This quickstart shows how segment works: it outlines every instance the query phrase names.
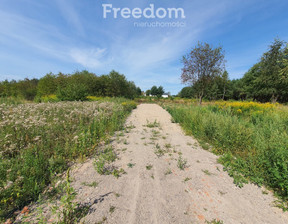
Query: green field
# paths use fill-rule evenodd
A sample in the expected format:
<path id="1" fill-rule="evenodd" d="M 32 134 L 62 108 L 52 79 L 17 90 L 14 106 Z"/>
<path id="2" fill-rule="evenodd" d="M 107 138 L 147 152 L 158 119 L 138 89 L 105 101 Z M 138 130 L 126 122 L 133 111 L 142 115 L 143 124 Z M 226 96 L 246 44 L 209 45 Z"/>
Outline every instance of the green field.
<path id="1" fill-rule="evenodd" d="M 82 160 L 96 152 L 98 144 L 108 139 L 109 135 L 122 128 L 127 116 L 136 105 L 133 101 L 118 98 L 112 99 L 107 98 L 102 100 L 91 102 L 69 102 L 47 103 L 27 103 L 21 104 L 21 101 L 13 99 L 1 99 L 0 110 L 0 200 L 0 219 L 6 217 L 12 216 L 14 211 L 21 208 L 30 202 L 38 199 L 39 194 L 43 191 L 46 186 L 50 183 L 60 174 L 67 169 L 71 162 Z"/>

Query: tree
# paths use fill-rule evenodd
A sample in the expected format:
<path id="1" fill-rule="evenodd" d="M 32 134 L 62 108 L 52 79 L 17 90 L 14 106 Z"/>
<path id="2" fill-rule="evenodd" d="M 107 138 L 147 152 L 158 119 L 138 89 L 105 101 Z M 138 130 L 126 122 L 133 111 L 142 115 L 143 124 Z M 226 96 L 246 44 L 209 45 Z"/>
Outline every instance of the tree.
<path id="1" fill-rule="evenodd" d="M 94 95 L 94 91 L 96 80 L 99 78 L 93 73 L 91 73 L 86 70 L 80 71 L 82 72 L 76 71 L 73 75 L 72 73 L 71 78 L 75 80 L 77 83 L 81 83 L 85 85 L 86 86 L 88 95 Z"/>
<path id="2" fill-rule="evenodd" d="M 280 78 L 285 84 L 286 82 L 286 86 L 288 86 L 288 45 L 287 43 L 284 52 L 282 64 L 280 72 Z M 286 88 L 284 88 L 283 91 L 283 93 L 280 99 L 282 103 L 283 102 L 288 102 L 288 89 Z"/>
<path id="3" fill-rule="evenodd" d="M 6 97 L 11 96 L 11 90 L 10 92 L 11 87 L 11 83 L 6 79 L 6 80 L 1 82 L 0 85 L 0 97 Z"/>
<path id="4" fill-rule="evenodd" d="M 72 74 L 66 74 L 60 73 L 56 75 L 50 73 L 41 78 L 40 80 L 36 79 L 26 79 L 17 81 L 13 80 L 9 81 L 7 80 L 0 82 L 0 97 L 21 97 L 29 100 L 33 100 L 41 101 L 41 97 L 53 94 L 56 94 L 58 99 L 67 101 L 80 100 L 82 101 L 87 100 L 87 95 L 96 96 L 125 97 L 131 99 L 141 95 L 142 92 L 140 88 L 136 86 L 134 82 L 128 81 L 125 76 L 113 70 L 107 75 L 98 76 L 95 74 L 84 70 L 80 72 L 78 71 Z M 37 99 L 35 97 L 37 93 Z"/>
<path id="5" fill-rule="evenodd" d="M 59 100 L 60 99 L 62 101 L 84 101 L 88 95 L 88 90 L 87 86 L 83 83 L 79 82 L 78 83 L 76 79 L 73 79 L 73 76 L 70 76 L 67 81 L 67 85 L 63 88 L 61 88 L 59 87 L 56 94 Z"/>
<path id="6" fill-rule="evenodd" d="M 150 89 L 146 91 L 146 96 L 150 96 L 151 94 L 151 90 Z"/>
<path id="7" fill-rule="evenodd" d="M 137 87 L 136 90 L 136 94 L 138 97 L 142 95 L 142 91 L 140 87 Z"/>
<path id="8" fill-rule="evenodd" d="M 152 92 L 150 92 L 152 96 L 156 96 L 158 92 L 158 90 L 157 86 L 152 86 L 151 91 Z"/>
<path id="9" fill-rule="evenodd" d="M 213 48 L 207 43 L 201 44 L 203 43 L 198 42 L 198 45 L 192 49 L 190 53 L 183 57 L 182 61 L 184 65 L 182 69 L 182 73 L 181 77 L 182 83 L 188 83 L 192 86 L 196 83 L 198 84 L 197 93 L 199 99 L 199 103 L 201 106 L 202 100 L 208 85 L 213 81 L 216 76 L 220 76 L 224 70 L 225 65 L 224 64 L 224 52 L 222 47 Z"/>
<path id="10" fill-rule="evenodd" d="M 281 68 L 282 67 L 280 71 L 281 78 L 283 79 L 287 79 L 288 77 L 288 45 L 287 43 L 285 50 L 283 52 L 283 57 L 282 64 Z"/>
<path id="11" fill-rule="evenodd" d="M 54 74 L 50 73 L 40 79 L 37 88 L 37 94 L 39 97 L 47 95 L 54 94 L 57 90 L 56 76 Z"/>
<path id="12" fill-rule="evenodd" d="M 19 93 L 18 84 L 16 80 L 14 80 L 8 81 L 7 79 L 3 81 L 0 84 L 1 88 L 0 97 L 18 97 L 19 95 Z"/>
<path id="13" fill-rule="evenodd" d="M 157 90 L 157 94 L 155 95 L 159 98 L 163 96 L 162 95 L 164 94 L 164 88 L 161 86 L 159 86 Z"/>
<path id="14" fill-rule="evenodd" d="M 116 97 L 123 96 L 123 97 L 127 95 L 127 91 L 129 88 L 129 84 L 127 81 L 125 76 L 113 70 L 109 73 L 108 78 L 109 78 L 108 85 L 108 90 L 105 92 L 109 94 L 109 96 Z"/>
<path id="15" fill-rule="evenodd" d="M 222 79 L 223 89 L 223 93 L 222 100 L 226 99 L 225 98 L 226 90 L 228 83 L 229 79 L 228 75 L 228 71 L 227 73 L 226 69 L 222 75 Z"/>
<path id="16" fill-rule="evenodd" d="M 261 62 L 257 63 L 250 68 L 248 72 L 246 72 L 241 80 L 242 80 L 243 86 L 242 93 L 242 97 L 244 94 L 246 99 L 250 99 L 263 101 L 263 95 L 260 94 L 257 90 L 257 85 L 255 84 L 255 80 L 258 79 L 259 76 L 261 76 Z"/>
<path id="17" fill-rule="evenodd" d="M 148 92 L 149 93 L 153 96 L 157 96 L 159 99 L 164 93 L 164 88 L 162 86 L 156 87 L 158 86 L 152 86 L 151 90 L 149 91 L 151 92 Z M 147 90 L 146 92 L 147 94 Z"/>
<path id="18" fill-rule="evenodd" d="M 124 97 L 131 99 L 135 99 L 133 98 L 140 96 L 142 91 L 141 90 L 138 86 L 137 88 L 135 84 L 133 81 L 129 81 L 128 83 L 128 87 L 125 91 L 125 93 Z"/>
<path id="19" fill-rule="evenodd" d="M 206 98 L 211 101 L 212 100 L 216 100 L 221 98 L 222 97 L 221 82 L 222 82 L 221 77 L 215 77 L 208 85 L 206 88 L 205 92 L 205 98 Z"/>
<path id="20" fill-rule="evenodd" d="M 20 96 L 26 99 L 27 100 L 33 100 L 37 93 L 37 85 L 39 81 L 38 79 L 31 79 L 25 78 L 25 79 L 18 82 L 17 85 L 18 92 L 19 96 Z"/>
<path id="21" fill-rule="evenodd" d="M 263 54 L 260 63 L 259 71 L 259 75 L 255 78 L 254 83 L 254 87 L 259 100 L 264 101 L 271 101 L 274 103 L 284 94 L 287 88 L 287 77 L 284 77 L 282 71 L 285 70 L 285 55 L 284 42 L 279 40 L 280 39 L 275 39 L 273 43 L 269 46 L 269 50 Z"/>
<path id="22" fill-rule="evenodd" d="M 193 98 L 194 96 L 194 91 L 193 87 L 184 87 L 178 94 L 179 97 L 184 98 Z"/>

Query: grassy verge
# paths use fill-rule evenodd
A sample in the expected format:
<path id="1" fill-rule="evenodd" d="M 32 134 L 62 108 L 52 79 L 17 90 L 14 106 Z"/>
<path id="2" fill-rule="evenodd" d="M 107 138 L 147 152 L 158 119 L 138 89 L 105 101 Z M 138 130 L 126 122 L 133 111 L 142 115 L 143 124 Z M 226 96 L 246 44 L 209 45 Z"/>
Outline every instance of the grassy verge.
<path id="1" fill-rule="evenodd" d="M 0 97 L 0 104 L 15 105 L 21 104 L 25 103 L 25 100 L 18 97 Z"/>
<path id="2" fill-rule="evenodd" d="M 0 104 L 0 208 L 0 220 L 12 216 L 14 211 L 21 208 L 31 201 L 36 200 L 45 187 L 60 173 L 64 172 L 68 167 L 70 162 L 80 159 L 84 159 L 97 151 L 97 145 L 108 138 L 113 132 L 122 128 L 127 116 L 136 105 L 134 102 L 123 99 L 106 99 L 95 102 L 69 102 L 30 104 L 20 104 L 8 103 Z"/>
<path id="3" fill-rule="evenodd" d="M 179 123 L 188 133 L 193 135 L 201 142 L 207 142 L 212 145 L 214 152 L 221 155 L 220 162 L 223 163 L 230 175 L 233 176 L 236 184 L 241 187 L 245 182 L 250 181 L 260 185 L 264 184 L 274 190 L 276 194 L 286 201 L 282 206 L 287 208 L 288 194 L 288 117 L 287 108 L 277 105 L 248 102 L 218 102 L 204 106 L 183 105 L 167 104 L 164 106 L 170 113 L 175 121 Z"/>

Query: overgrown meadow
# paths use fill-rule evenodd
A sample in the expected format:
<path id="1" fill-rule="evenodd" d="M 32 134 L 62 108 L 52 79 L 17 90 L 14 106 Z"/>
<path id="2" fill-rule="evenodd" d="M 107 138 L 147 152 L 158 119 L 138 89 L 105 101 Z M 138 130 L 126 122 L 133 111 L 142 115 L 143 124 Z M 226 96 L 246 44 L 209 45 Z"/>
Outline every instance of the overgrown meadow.
<path id="1" fill-rule="evenodd" d="M 216 102 L 214 103 L 208 103 L 204 106 L 176 104 L 174 103 L 167 103 L 163 105 L 171 114 L 176 123 L 178 121 L 188 134 L 193 134 L 206 149 L 212 146 L 213 151 L 218 154 L 222 155 L 219 160 L 225 167 L 230 175 L 233 176 L 236 184 L 241 187 L 248 180 L 259 185 L 263 184 L 273 189 L 276 194 L 286 201 L 281 206 L 287 208 L 288 194 L 288 108 L 280 105 L 267 103 L 263 104 L 252 102 Z"/>
<path id="2" fill-rule="evenodd" d="M 109 135 L 122 128 L 126 118 L 132 109 L 137 106 L 134 102 L 119 98 L 102 100 L 97 98 L 98 101 L 90 102 L 68 102 L 46 103 L 29 103 L 21 104 L 21 102 L 16 100 L 1 100 L 0 109 L 0 209 L 0 220 L 12 215 L 15 210 L 20 209 L 28 203 L 37 199 L 39 195 L 50 182 L 58 175 L 67 169 L 70 163 L 78 159 L 84 159 L 97 151 L 97 145 L 109 138 Z"/>

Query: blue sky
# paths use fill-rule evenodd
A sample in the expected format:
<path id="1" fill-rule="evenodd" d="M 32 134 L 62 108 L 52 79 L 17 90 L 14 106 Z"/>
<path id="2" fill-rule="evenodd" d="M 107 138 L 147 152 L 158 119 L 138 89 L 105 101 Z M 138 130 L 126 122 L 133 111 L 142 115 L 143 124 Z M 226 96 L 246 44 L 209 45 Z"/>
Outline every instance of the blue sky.
<path id="1" fill-rule="evenodd" d="M 0 0 L 0 80 L 9 79 L 39 78 L 50 72 L 57 73 L 71 73 L 85 69 L 99 75 L 108 73 L 113 69 L 126 75 L 127 79 L 135 82 L 142 90 L 146 90 L 155 85 L 162 85 L 166 91 L 176 94 L 185 86 L 181 84 L 181 59 L 198 41 L 207 42 L 215 46 L 222 45 L 226 53 L 226 68 L 231 79 L 241 78 L 248 69 L 259 60 L 262 54 L 268 49 L 268 45 L 277 37 L 283 40 L 288 41 L 288 0 L 204 0 L 200 1 L 186 0 L 77 0 Z M 102 4 L 111 4 L 116 8 L 139 8 L 144 9 L 153 3 L 156 8 L 183 8 L 186 18 L 142 19 L 131 18 L 127 19 L 119 17 L 115 19 L 110 15 L 104 20 Z M 186 26 L 177 28 L 153 27 L 135 27 L 134 22 L 184 22 Z"/>

